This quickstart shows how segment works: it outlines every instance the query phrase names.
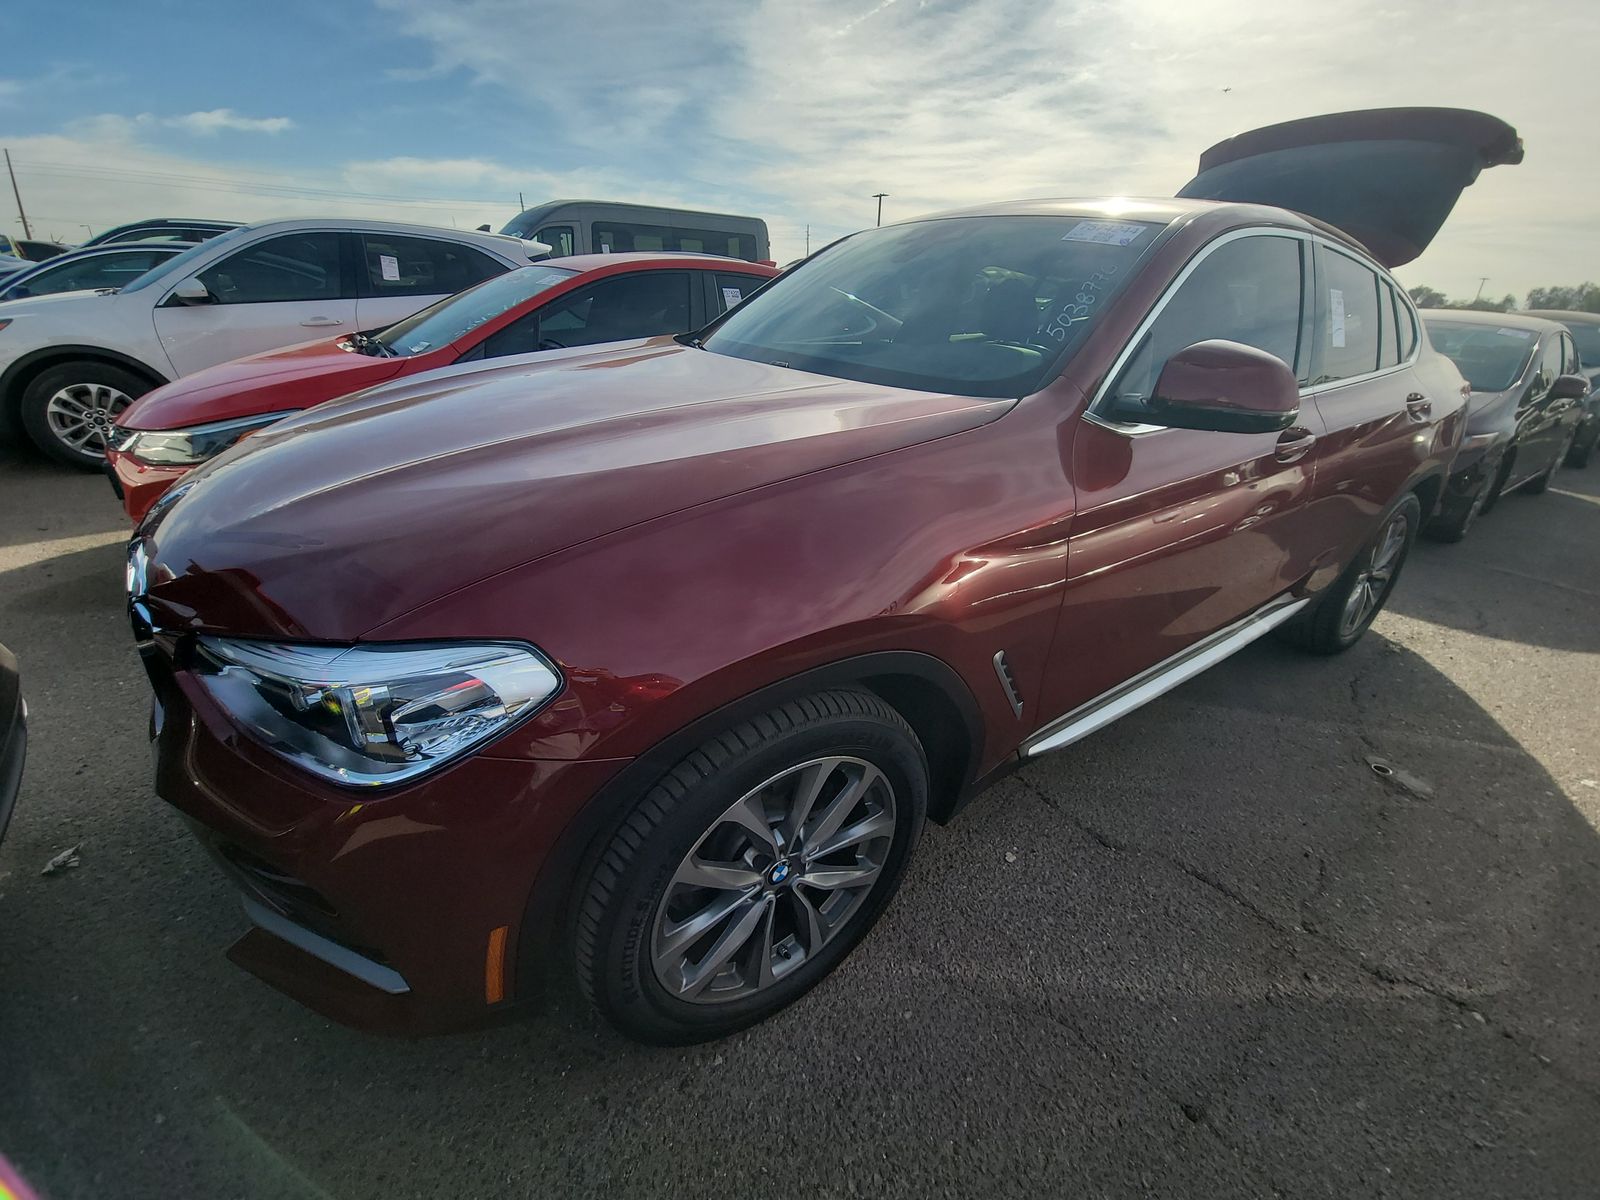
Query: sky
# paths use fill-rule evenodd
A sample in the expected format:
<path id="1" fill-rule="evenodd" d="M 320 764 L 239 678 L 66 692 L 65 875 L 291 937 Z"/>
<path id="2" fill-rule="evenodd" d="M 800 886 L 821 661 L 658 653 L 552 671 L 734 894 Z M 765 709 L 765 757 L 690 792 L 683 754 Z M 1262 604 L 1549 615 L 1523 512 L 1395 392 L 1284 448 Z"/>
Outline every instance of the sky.
<path id="1" fill-rule="evenodd" d="M 1339 0 L 1231 0 L 586 0 L 558 5 L 535 0 L 209 0 L 7 1 L 5 50 L 0 55 L 0 145 L 9 149 L 34 233 L 74 242 L 114 223 L 160 214 L 254 220 L 291 215 L 351 215 L 498 228 L 525 202 L 575 197 L 660 203 L 764 216 L 781 263 L 836 237 L 874 222 L 874 192 L 886 192 L 885 221 L 989 201 L 1055 196 L 1170 195 L 1189 178 L 1204 147 L 1249 128 L 1319 112 L 1414 104 L 1478 108 L 1510 121 L 1525 138 L 1526 162 L 1484 172 L 1423 258 L 1396 273 L 1406 285 L 1428 284 L 1454 297 L 1493 296 L 1600 278 L 1600 122 L 1593 97 L 1593 65 L 1600 46 L 1600 0 Z M 22 231 L 0 179 L 0 232 Z"/>

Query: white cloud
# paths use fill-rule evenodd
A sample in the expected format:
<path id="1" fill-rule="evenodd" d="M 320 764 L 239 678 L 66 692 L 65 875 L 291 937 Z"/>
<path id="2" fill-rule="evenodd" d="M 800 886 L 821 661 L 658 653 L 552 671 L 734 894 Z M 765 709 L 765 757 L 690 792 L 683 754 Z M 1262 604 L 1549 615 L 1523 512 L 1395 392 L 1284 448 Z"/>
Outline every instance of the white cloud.
<path id="1" fill-rule="evenodd" d="M 1501 0 L 1460 0 L 1448 9 L 1378 0 L 1283 0 L 1266 10 L 1227 0 L 980 0 L 806 0 L 761 0 L 745 5 L 679 0 L 641 20 L 632 0 L 592 0 L 582 22 L 567 26 L 516 0 L 380 0 L 401 29 L 427 40 L 434 58 L 425 74 L 457 72 L 552 119 L 619 170 L 677 155 L 678 189 L 696 191 L 700 206 L 755 205 L 774 223 L 778 257 L 799 250 L 791 232 L 809 221 L 821 238 L 871 221 L 874 191 L 886 191 L 889 218 L 1007 197 L 1117 193 L 1169 195 L 1192 175 L 1200 151 L 1217 140 L 1259 125 L 1321 112 L 1392 105 L 1435 104 L 1485 109 L 1518 124 L 1530 148 L 1526 165 L 1490 171 L 1469 191 L 1432 250 L 1403 274 L 1459 295 L 1488 273 L 1491 291 L 1517 291 L 1574 273 L 1600 274 L 1599 160 L 1573 151 L 1592 142 L 1586 106 L 1574 99 L 1569 75 L 1539 68 L 1557 46 L 1591 44 L 1600 36 L 1600 7 L 1591 0 L 1533 0 L 1510 22 Z"/>
<path id="2" fill-rule="evenodd" d="M 133 115 L 101 114 L 77 119 L 68 123 L 64 129 L 68 135 L 89 140 L 135 139 L 145 133 L 162 128 L 176 129 L 202 137 L 211 137 L 224 132 L 259 132 L 275 134 L 294 127 L 293 121 L 285 117 L 253 118 L 241 116 L 226 108 L 171 116 L 161 116 L 146 112 Z"/>
<path id="3" fill-rule="evenodd" d="M 253 132 L 276 134 L 292 128 L 295 122 L 285 117 L 252 118 L 235 113 L 230 107 L 194 112 L 162 119 L 161 124 L 200 135 L 207 136 L 226 131 Z"/>

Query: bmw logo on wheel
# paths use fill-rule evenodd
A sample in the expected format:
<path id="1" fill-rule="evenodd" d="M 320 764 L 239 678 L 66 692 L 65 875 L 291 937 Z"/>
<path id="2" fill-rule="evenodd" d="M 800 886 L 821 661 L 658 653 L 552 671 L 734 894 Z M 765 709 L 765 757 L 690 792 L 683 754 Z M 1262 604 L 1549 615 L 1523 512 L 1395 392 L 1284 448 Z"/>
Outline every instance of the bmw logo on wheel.
<path id="1" fill-rule="evenodd" d="M 782 861 L 774 866 L 769 873 L 769 881 L 773 886 L 781 885 L 788 877 L 790 873 L 790 866 L 788 862 Z"/>

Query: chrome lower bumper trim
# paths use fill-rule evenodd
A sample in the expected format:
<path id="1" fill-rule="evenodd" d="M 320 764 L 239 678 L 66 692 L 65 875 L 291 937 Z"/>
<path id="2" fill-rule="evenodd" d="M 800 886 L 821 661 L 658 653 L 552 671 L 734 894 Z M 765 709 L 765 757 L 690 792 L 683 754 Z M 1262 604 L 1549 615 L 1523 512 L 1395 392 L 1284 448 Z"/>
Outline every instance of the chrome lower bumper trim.
<path id="1" fill-rule="evenodd" d="M 247 896 L 241 899 L 247 916 L 256 926 L 335 968 L 379 990 L 392 995 L 406 994 L 411 990 L 404 978 L 396 971 L 309 930 Z"/>

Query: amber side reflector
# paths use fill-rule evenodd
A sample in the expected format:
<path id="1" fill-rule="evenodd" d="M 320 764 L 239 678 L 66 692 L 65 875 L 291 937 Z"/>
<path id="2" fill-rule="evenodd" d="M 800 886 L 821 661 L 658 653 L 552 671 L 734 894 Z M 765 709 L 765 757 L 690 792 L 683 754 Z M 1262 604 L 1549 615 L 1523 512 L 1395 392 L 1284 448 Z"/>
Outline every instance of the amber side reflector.
<path id="1" fill-rule="evenodd" d="M 485 971 L 485 988 L 486 1002 L 491 1005 L 499 1003 L 504 999 L 504 959 L 508 926 L 500 926 L 491 931 L 487 945 Z"/>

